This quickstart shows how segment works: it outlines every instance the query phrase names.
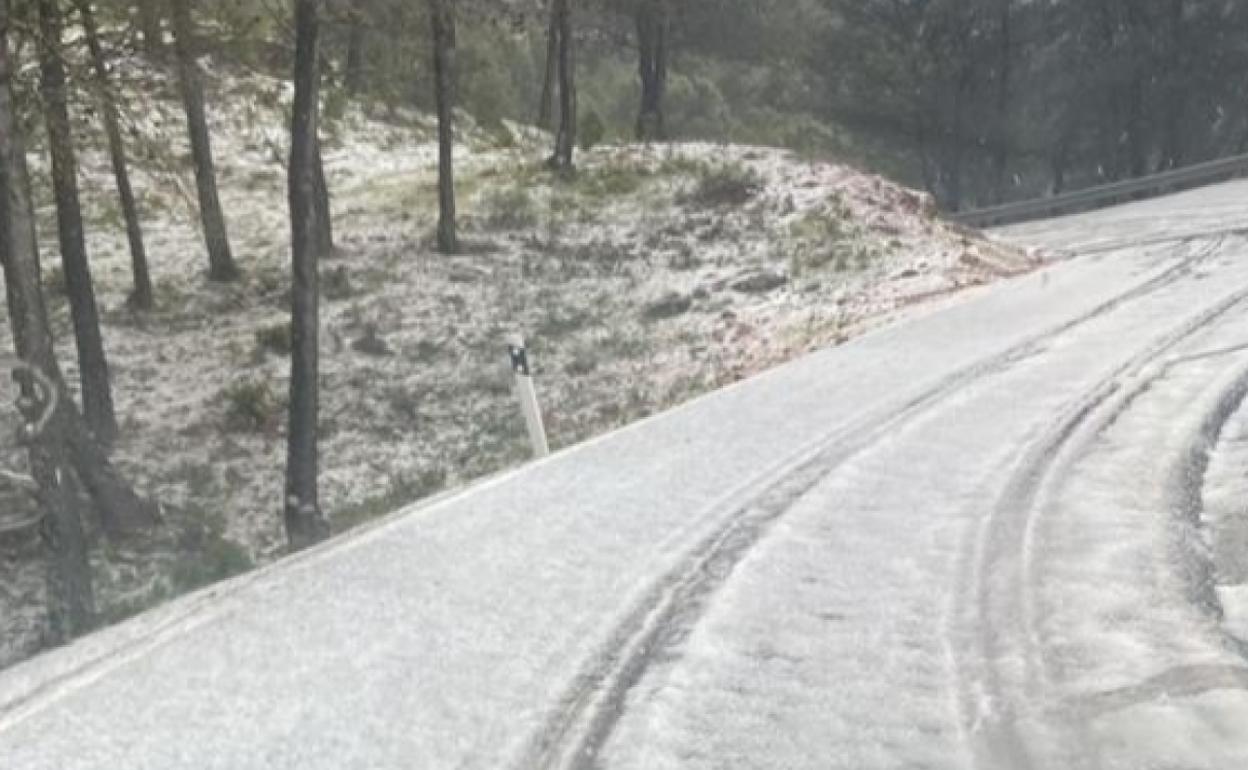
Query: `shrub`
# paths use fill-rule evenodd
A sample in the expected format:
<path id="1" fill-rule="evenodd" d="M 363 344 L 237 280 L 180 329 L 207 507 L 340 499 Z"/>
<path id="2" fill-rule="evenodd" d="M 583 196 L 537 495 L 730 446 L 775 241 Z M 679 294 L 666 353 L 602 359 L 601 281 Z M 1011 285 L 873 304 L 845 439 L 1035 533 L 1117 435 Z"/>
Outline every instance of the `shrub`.
<path id="1" fill-rule="evenodd" d="M 221 534 L 219 527 L 213 524 L 204 524 L 196 521 L 189 523 L 179 538 L 184 553 L 173 565 L 170 578 L 176 593 L 184 593 L 238 575 L 251 569 L 255 565 L 247 551 Z"/>
<path id="2" fill-rule="evenodd" d="M 224 424 L 226 429 L 235 432 L 271 432 L 276 429 L 282 406 L 267 382 L 256 380 L 240 380 L 227 386 L 222 393 L 225 404 L 225 415 Z"/>
<path id="3" fill-rule="evenodd" d="M 833 195 L 825 207 L 811 210 L 794 222 L 790 228 L 790 234 L 795 239 L 791 268 L 794 275 L 831 266 L 835 272 L 845 272 L 855 265 L 860 268 L 868 266 L 874 255 L 873 248 L 869 235 L 863 227 L 854 220 L 852 211 L 839 195 Z"/>
<path id="4" fill-rule="evenodd" d="M 479 205 L 481 222 L 487 229 L 497 231 L 530 229 L 538 224 L 538 210 L 528 191 L 520 187 L 490 189 L 482 195 Z"/>
<path id="5" fill-rule="evenodd" d="M 351 297 L 354 293 L 354 288 L 350 280 L 349 272 L 345 266 L 340 265 L 330 270 L 322 275 L 322 294 L 329 301 L 343 300 Z"/>
<path id="6" fill-rule="evenodd" d="M 695 187 L 685 197 L 685 202 L 704 207 L 732 207 L 744 205 L 756 196 L 763 189 L 763 182 L 756 172 L 737 163 L 715 166 L 705 166 L 699 174 Z"/>
<path id="7" fill-rule="evenodd" d="M 650 172 L 643 166 L 618 162 L 608 164 L 590 171 L 584 171 L 576 177 L 577 190 L 587 196 L 602 197 L 611 197 L 627 195 L 636 192 Z"/>
<path id="8" fill-rule="evenodd" d="M 280 355 L 289 355 L 292 351 L 292 331 L 290 323 L 281 323 L 276 325 L 260 328 L 255 333 L 257 351 L 262 354 L 267 352 L 271 352 Z"/>
<path id="9" fill-rule="evenodd" d="M 435 467 L 424 469 L 414 474 L 400 473 L 394 477 L 385 492 L 354 504 L 345 506 L 333 512 L 330 518 L 335 531 L 345 531 L 370 520 L 375 519 L 438 493 L 446 487 L 447 477 L 444 469 Z"/>
<path id="10" fill-rule="evenodd" d="M 342 120 L 346 115 L 350 102 L 350 95 L 344 87 L 331 87 L 323 89 L 322 110 L 322 117 L 328 123 Z"/>
<path id="11" fill-rule="evenodd" d="M 588 151 L 602 143 L 606 135 L 606 126 L 601 116 L 595 110 L 589 110 L 581 121 L 578 138 L 580 147 L 583 151 Z"/>

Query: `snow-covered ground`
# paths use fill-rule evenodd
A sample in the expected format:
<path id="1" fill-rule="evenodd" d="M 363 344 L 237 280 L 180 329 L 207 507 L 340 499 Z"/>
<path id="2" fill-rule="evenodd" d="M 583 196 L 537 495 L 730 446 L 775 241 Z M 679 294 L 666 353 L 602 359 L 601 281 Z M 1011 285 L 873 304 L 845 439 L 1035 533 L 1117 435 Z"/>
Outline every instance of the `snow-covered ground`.
<path id="1" fill-rule="evenodd" d="M 305 555 L 188 598 L 0 674 L 0 765 L 38 770 L 121 765 L 134 768 L 757 768 L 1239 768 L 1248 764 L 1248 667 L 1244 657 L 1244 474 L 1248 341 L 1248 240 L 1238 232 L 1248 183 L 1236 182 L 1162 200 L 1005 232 L 1002 236 L 1062 248 L 1112 238 L 1115 244 L 990 288 L 911 311 L 901 321 L 361 531 Z M 1205 236 L 1184 229 L 1213 209 Z"/>
<path id="2" fill-rule="evenodd" d="M 935 220 L 925 197 L 842 166 L 807 162 L 777 150 L 730 146 L 602 147 L 579 156 L 580 171 L 572 181 L 556 180 L 542 168 L 549 139 L 521 126 L 483 128 L 464 116 L 457 158 L 465 254 L 443 258 L 430 248 L 435 212 L 433 125 L 417 114 L 371 115 L 354 106 L 326 124 L 326 159 L 341 253 L 324 266 L 323 502 L 339 532 L 420 498 L 527 460 L 525 432 L 509 388 L 503 345 L 508 332 L 521 331 L 532 344 L 539 387 L 553 444 L 566 447 L 813 350 L 841 343 L 914 304 L 1035 267 L 1035 259 Z M 120 67 L 158 308 L 145 316 L 128 311 L 129 260 L 101 138 L 88 122 L 80 126 L 89 243 L 123 434 L 114 457 L 126 474 L 164 506 L 167 524 L 152 540 L 98 548 L 95 555 L 102 609 L 110 619 L 280 555 L 283 545 L 279 514 L 284 448 L 288 248 L 284 167 L 288 84 L 252 73 L 212 72 L 212 127 L 228 226 L 245 280 L 225 287 L 206 283 L 180 108 L 170 79 L 134 61 Z M 42 580 L 35 532 L 0 538 L 0 666 L 40 647 Z M 45 160 L 34 153 L 46 269 L 65 368 L 74 374 L 68 307 L 56 288 L 61 282 Z M 0 464 L 20 474 L 26 461 L 19 447 L 9 446 Z M 0 505 L 0 527 L 30 512 Z M 0 404 L 14 395 L 0 382 Z"/>

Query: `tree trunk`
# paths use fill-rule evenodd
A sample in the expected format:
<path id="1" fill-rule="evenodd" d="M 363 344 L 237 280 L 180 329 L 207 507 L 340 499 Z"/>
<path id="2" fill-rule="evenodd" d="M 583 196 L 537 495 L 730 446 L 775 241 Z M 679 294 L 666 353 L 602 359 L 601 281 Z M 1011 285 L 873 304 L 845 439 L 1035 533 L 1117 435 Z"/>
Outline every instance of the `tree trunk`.
<path id="1" fill-rule="evenodd" d="M 636 23 L 639 54 L 639 73 L 641 89 L 641 101 L 636 128 L 636 136 L 639 141 L 648 142 L 666 139 L 666 130 L 663 103 L 666 89 L 669 27 L 668 8 L 666 0 L 642 0 L 637 9 Z"/>
<path id="2" fill-rule="evenodd" d="M 449 0 L 432 0 L 430 16 L 433 36 L 435 97 L 438 117 L 439 159 L 438 188 L 439 194 L 439 218 L 437 228 L 437 243 L 439 251 L 445 255 L 458 252 L 453 154 L 454 144 L 454 126 L 456 34 L 454 13 Z"/>
<path id="3" fill-rule="evenodd" d="M 1168 82 L 1166 89 L 1166 102 L 1162 133 L 1163 146 L 1156 170 L 1160 172 L 1176 168 L 1183 164 L 1183 117 L 1187 111 L 1188 89 L 1186 81 L 1187 70 L 1185 66 L 1185 0 L 1171 0 L 1169 4 L 1168 22 L 1169 30 L 1167 45 L 1167 63 L 1164 75 Z"/>
<path id="4" fill-rule="evenodd" d="M 357 96 L 363 88 L 364 71 L 364 48 L 366 40 L 366 34 L 363 12 L 352 1 L 352 5 L 348 12 L 348 20 L 349 24 L 346 55 L 344 66 L 344 88 L 350 96 Z"/>
<path id="5" fill-rule="evenodd" d="M 1143 73 L 1138 73 L 1133 79 L 1127 94 L 1128 105 L 1126 133 L 1128 160 L 1131 177 L 1138 178 L 1148 174 L 1148 139 L 1146 135 L 1146 127 Z"/>
<path id="6" fill-rule="evenodd" d="M 40 533 L 49 555 L 47 576 L 49 623 L 52 638 L 57 642 L 65 642 L 90 630 L 95 616 L 94 596 L 86 537 L 79 509 L 79 498 L 63 441 L 57 441 L 58 423 L 52 418 L 62 394 L 54 381 L 38 369 L 23 363 L 12 372 L 21 393 L 17 403 L 23 419 L 22 440 L 28 447 L 32 477 L 36 483 L 42 516 Z"/>
<path id="7" fill-rule="evenodd" d="M 98 94 L 116 184 L 125 222 L 131 256 L 134 287 L 129 302 L 137 310 L 150 310 L 153 305 L 153 292 L 138 209 L 129 176 L 128 162 L 106 58 L 100 43 L 97 26 L 89 0 L 75 0 L 81 19 L 96 75 Z"/>
<path id="8" fill-rule="evenodd" d="M 319 0 L 295 0 L 296 51 L 294 76 L 295 86 L 291 134 L 291 151 L 288 180 L 292 235 L 292 359 L 288 442 L 284 510 L 284 519 L 291 549 L 301 549 L 326 537 L 327 528 L 319 507 L 317 427 L 318 413 L 318 237 L 315 160 L 317 142 L 319 71 Z"/>
<path id="9" fill-rule="evenodd" d="M 974 70 L 973 66 L 967 65 L 959 75 L 954 86 L 951 101 L 949 125 L 946 129 L 946 147 L 943 162 L 944 191 L 945 195 L 944 205 L 951 212 L 960 211 L 964 205 L 964 179 L 966 148 L 965 103 L 971 82 L 971 74 Z"/>
<path id="10" fill-rule="evenodd" d="M 335 253 L 335 246 L 332 213 L 328 183 L 324 169 L 321 144 L 318 136 L 314 138 L 313 162 L 317 231 L 318 257 L 324 259 L 333 257 Z"/>
<path id="11" fill-rule="evenodd" d="M 24 364 L 40 372 L 55 384 L 60 394 L 47 434 L 58 447 L 56 451 L 67 457 L 94 502 L 106 531 L 113 537 L 151 526 L 156 520 L 152 506 L 138 497 L 110 463 L 87 429 L 68 394 L 56 357 L 42 290 L 34 214 L 24 148 L 12 101 L 12 69 L 7 47 L 0 47 L 0 171 L 5 177 L 0 226 L 0 253 L 3 263 L 11 329 L 17 354 Z M 0 0 L 0 8 L 7 23 L 8 0 Z"/>
<path id="12" fill-rule="evenodd" d="M 574 68 L 575 64 L 573 30 L 569 0 L 555 0 L 552 8 L 558 35 L 558 75 L 560 115 L 554 155 L 551 160 L 552 167 L 565 171 L 572 171 L 577 128 L 577 104 Z"/>
<path id="13" fill-rule="evenodd" d="M 196 58 L 194 31 L 188 0 L 172 0 L 172 14 L 180 83 L 186 113 L 197 186 L 201 219 L 210 264 L 209 279 L 216 281 L 230 281 L 238 278 L 239 272 L 231 251 L 219 198 L 211 142 L 206 120 L 202 77 Z"/>
<path id="14" fill-rule="evenodd" d="M 558 19 L 553 7 L 549 16 L 547 32 L 547 43 L 542 90 L 540 98 L 537 126 L 545 130 L 550 130 L 553 125 L 554 97 L 558 72 L 559 35 L 558 28 Z"/>
<path id="15" fill-rule="evenodd" d="M 164 43 L 162 24 L 162 0 L 138 0 L 138 22 L 143 44 L 143 48 L 149 57 L 158 60 L 163 58 L 166 51 Z"/>
<path id="16" fill-rule="evenodd" d="M 1059 195 L 1065 192 L 1070 138 L 1068 132 L 1064 132 L 1051 147 L 1048 157 L 1048 163 L 1051 179 L 1049 195 Z"/>
<path id="17" fill-rule="evenodd" d="M 926 118 L 919 114 L 914 117 L 914 133 L 915 151 L 918 157 L 920 170 L 923 181 L 924 189 L 934 196 L 939 195 L 939 173 L 934 169 L 935 163 L 933 162 L 926 122 Z"/>
<path id="18" fill-rule="evenodd" d="M 51 158 L 52 176 L 64 275 L 69 298 L 79 362 L 83 406 L 88 426 L 103 443 L 109 444 L 116 438 L 118 430 L 113 404 L 109 374 L 99 324 L 98 311 L 85 244 L 77 178 L 77 166 L 66 99 L 65 73 L 61 48 L 61 16 L 57 0 L 38 0 L 40 34 L 38 44 L 45 121 Z"/>
<path id="19" fill-rule="evenodd" d="M 29 428 L 24 431 L 32 474 L 38 486 L 43 519 L 41 531 L 48 556 L 49 613 L 52 636 L 62 642 L 90 628 L 94 612 L 93 589 L 82 524 L 65 483 L 70 477 L 63 455 L 63 445 L 55 441 L 51 421 L 43 418 L 50 401 L 64 392 L 56 362 L 42 295 L 34 221 L 26 162 L 13 106 L 11 82 L 13 72 L 8 47 L 9 23 L 8 0 L 0 0 L 0 262 L 3 268 L 11 330 L 21 365 L 14 374 L 21 373 L 19 407 Z"/>
<path id="20" fill-rule="evenodd" d="M 1009 162 L 1010 122 L 1009 110 L 1010 106 L 1010 90 L 1012 78 L 1013 35 L 1012 22 L 1012 0 L 999 0 L 999 13 L 998 32 L 1000 39 L 996 102 L 996 121 L 992 160 L 993 196 L 997 203 L 1004 202 L 1006 195 L 1006 179 Z"/>

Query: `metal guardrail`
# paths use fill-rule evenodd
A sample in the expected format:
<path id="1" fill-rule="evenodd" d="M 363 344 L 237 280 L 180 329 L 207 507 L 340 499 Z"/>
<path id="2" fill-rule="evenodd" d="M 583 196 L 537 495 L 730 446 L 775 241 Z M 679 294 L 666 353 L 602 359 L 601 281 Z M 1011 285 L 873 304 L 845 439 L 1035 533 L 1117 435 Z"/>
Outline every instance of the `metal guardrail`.
<path id="1" fill-rule="evenodd" d="M 1193 165 L 1144 177 L 1088 188 L 1070 193 L 947 215 L 950 220 L 973 227 L 985 227 L 1012 224 L 1060 215 L 1091 210 L 1127 201 L 1167 194 L 1178 190 L 1205 185 L 1248 174 L 1248 154 Z"/>

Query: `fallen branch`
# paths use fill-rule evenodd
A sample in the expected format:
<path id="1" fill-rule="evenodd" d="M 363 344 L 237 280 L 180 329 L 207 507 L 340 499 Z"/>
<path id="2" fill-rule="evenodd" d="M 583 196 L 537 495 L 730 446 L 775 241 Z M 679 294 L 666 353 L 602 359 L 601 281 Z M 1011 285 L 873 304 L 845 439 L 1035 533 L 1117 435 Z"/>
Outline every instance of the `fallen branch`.
<path id="1" fill-rule="evenodd" d="M 38 488 L 37 484 L 30 476 L 24 475 L 0 468 L 0 484 L 6 484 L 11 486 L 33 494 L 37 494 Z"/>
<path id="2" fill-rule="evenodd" d="M 41 524 L 46 515 L 45 513 L 41 512 L 29 518 L 12 523 L 0 523 L 0 536 L 12 534 L 28 530 Z"/>

